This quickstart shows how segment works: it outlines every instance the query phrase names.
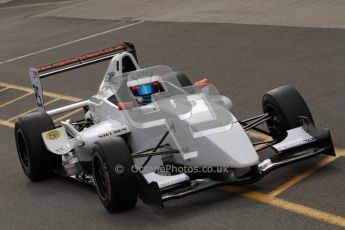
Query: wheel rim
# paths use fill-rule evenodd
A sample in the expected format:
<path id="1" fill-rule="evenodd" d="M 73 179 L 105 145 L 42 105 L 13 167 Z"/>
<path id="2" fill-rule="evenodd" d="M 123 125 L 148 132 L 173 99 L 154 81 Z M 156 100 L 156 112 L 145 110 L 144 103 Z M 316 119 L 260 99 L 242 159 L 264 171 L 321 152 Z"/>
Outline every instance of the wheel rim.
<path id="1" fill-rule="evenodd" d="M 285 137 L 285 129 L 284 124 L 281 117 L 273 107 L 267 104 L 266 111 L 269 114 L 270 118 L 271 119 L 267 120 L 267 124 L 268 128 L 273 136 L 279 139 L 281 139 Z"/>
<path id="2" fill-rule="evenodd" d="M 17 140 L 18 152 L 20 160 L 20 161 L 22 165 L 25 169 L 25 170 L 29 170 L 31 165 L 30 164 L 29 152 L 27 146 L 26 141 L 22 133 L 23 132 L 18 131 L 17 136 Z"/>
<path id="3" fill-rule="evenodd" d="M 94 166 L 93 164 L 94 170 L 94 178 L 96 183 L 95 183 L 99 194 L 102 199 L 104 200 L 106 199 L 107 191 L 106 172 L 102 162 L 99 158 L 100 157 L 95 157 L 94 162 Z"/>

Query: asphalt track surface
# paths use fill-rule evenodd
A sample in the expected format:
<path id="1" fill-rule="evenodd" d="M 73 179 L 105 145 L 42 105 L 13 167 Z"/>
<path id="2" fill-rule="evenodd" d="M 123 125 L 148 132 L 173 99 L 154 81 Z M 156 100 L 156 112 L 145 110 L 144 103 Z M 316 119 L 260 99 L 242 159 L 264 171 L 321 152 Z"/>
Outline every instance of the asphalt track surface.
<path id="1" fill-rule="evenodd" d="M 34 15 L 60 7 L 71 2 L 52 2 L 55 4 L 41 4 L 36 1 L 17 1 L 0 6 L 8 8 L 0 10 L 0 134 L 1 138 L 0 171 L 1 182 L 0 195 L 0 229 L 211 229 L 340 229 L 345 226 L 345 171 L 344 167 L 345 143 L 344 126 L 345 102 L 345 31 L 341 29 L 309 28 L 212 23 L 141 22 L 131 26 L 135 21 L 94 20 L 52 17 L 31 17 Z M 335 159 L 321 156 L 277 170 L 255 184 L 244 188 L 227 187 L 209 190 L 183 199 L 167 202 L 164 210 L 152 208 L 139 201 L 135 209 L 117 214 L 108 214 L 102 206 L 93 189 L 58 177 L 39 183 L 30 183 L 20 167 L 15 148 L 13 130 L 10 122 L 3 122 L 35 107 L 32 95 L 22 96 L 28 92 L 18 86 L 30 87 L 27 71 L 30 66 L 37 66 L 107 47 L 121 41 L 133 41 L 136 45 L 140 65 L 145 67 L 160 64 L 168 65 L 184 72 L 194 81 L 207 76 L 222 94 L 230 97 L 235 104 L 234 112 L 240 119 L 261 113 L 261 98 L 266 91 L 284 84 L 290 84 L 299 89 L 308 103 L 318 127 L 327 127 L 331 129 L 335 146 L 341 156 Z M 48 106 L 53 107 L 81 98 L 88 98 L 95 93 L 108 63 L 102 63 L 66 73 L 43 81 L 43 87 L 47 91 L 69 96 Z M 50 50 L 35 53 L 71 41 L 76 41 Z M 111 30 L 112 31 L 83 40 L 78 39 Z M 50 94 L 46 101 L 59 97 Z M 24 4 L 38 4 L 34 6 L 20 7 Z M 36 53 L 25 57 L 21 56 Z"/>

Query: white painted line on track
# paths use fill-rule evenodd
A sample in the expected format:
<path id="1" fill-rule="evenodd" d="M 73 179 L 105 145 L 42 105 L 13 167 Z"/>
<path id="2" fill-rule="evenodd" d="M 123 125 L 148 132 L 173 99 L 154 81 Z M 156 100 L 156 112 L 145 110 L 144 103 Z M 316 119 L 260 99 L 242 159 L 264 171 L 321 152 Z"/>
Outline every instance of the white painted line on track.
<path id="1" fill-rule="evenodd" d="M 92 38 L 116 31 L 122 29 L 126 28 L 143 23 L 145 21 L 140 21 L 136 22 L 115 28 L 102 32 L 98 33 L 88 36 L 78 39 L 68 42 L 58 45 L 48 48 L 34 52 L 21 56 L 10 59 L 0 62 L 0 65 L 10 62 L 25 58 L 33 55 L 45 52 L 51 50 L 61 47 L 69 45 L 75 43 Z"/>

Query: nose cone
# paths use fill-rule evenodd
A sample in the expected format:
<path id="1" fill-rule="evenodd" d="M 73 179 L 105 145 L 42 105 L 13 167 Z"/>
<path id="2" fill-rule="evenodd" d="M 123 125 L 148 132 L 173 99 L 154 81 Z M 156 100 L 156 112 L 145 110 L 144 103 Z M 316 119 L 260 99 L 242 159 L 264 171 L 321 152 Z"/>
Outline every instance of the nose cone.
<path id="1" fill-rule="evenodd" d="M 208 165 L 228 167 L 235 168 L 244 168 L 249 167 L 255 165 L 259 163 L 259 158 L 250 140 L 245 132 L 241 126 L 238 122 L 234 122 L 232 128 L 228 131 L 210 135 L 201 138 L 197 138 L 198 153 L 199 153 L 198 157 L 206 163 L 208 161 Z"/>

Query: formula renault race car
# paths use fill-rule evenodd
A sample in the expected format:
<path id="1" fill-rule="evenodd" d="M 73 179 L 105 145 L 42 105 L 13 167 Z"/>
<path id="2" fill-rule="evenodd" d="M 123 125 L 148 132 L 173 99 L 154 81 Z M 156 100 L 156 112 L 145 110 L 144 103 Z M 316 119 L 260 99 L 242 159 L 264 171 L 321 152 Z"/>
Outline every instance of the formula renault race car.
<path id="1" fill-rule="evenodd" d="M 329 129 L 316 129 L 311 113 L 305 101 L 295 88 L 286 85 L 272 90 L 265 94 L 262 101 L 263 113 L 244 120 L 238 120 L 232 113 L 233 104 L 230 99 L 219 94 L 216 88 L 205 79 L 193 84 L 186 75 L 180 72 L 174 72 L 169 66 L 157 66 L 146 68 L 139 68 L 134 45 L 130 43 L 122 43 L 115 46 L 92 53 L 36 68 L 31 68 L 29 72 L 37 104 L 38 111 L 21 117 L 15 122 L 15 136 L 18 154 L 24 172 L 31 181 L 40 181 L 56 174 L 95 186 L 99 197 L 104 206 L 109 212 L 118 211 L 134 207 L 138 197 L 145 203 L 157 207 L 164 207 L 164 201 L 179 198 L 214 187 L 225 185 L 243 185 L 255 182 L 274 169 L 321 154 L 336 156 Z M 45 109 L 40 79 L 59 73 L 106 60 L 111 60 L 97 94 L 86 100 L 47 111 Z M 56 115 L 83 108 L 84 114 L 81 120 L 66 120 L 54 125 L 52 117 Z M 260 161 L 257 153 L 269 148 L 272 150 L 269 158 Z M 250 137 L 249 132 L 270 138 L 263 141 Z M 258 126 L 266 123 L 267 128 Z"/>

